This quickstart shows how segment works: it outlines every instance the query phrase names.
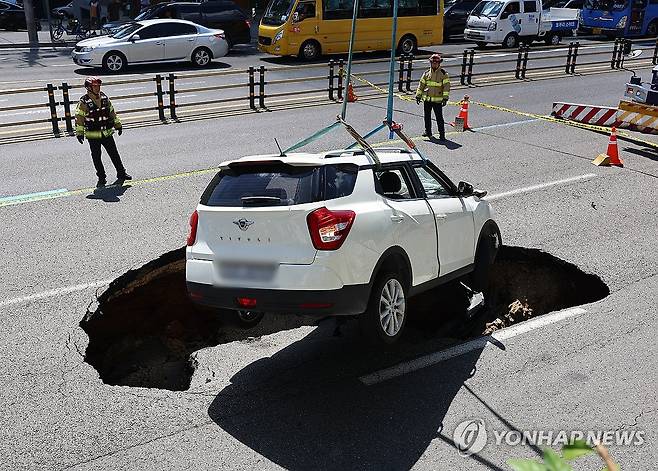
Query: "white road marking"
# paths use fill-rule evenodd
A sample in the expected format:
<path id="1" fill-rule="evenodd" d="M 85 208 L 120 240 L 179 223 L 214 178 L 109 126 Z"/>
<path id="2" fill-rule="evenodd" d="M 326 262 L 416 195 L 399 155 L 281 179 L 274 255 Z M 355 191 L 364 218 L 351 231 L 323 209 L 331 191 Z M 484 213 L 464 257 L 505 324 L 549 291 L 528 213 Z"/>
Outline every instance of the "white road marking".
<path id="1" fill-rule="evenodd" d="M 487 337 L 480 337 L 456 346 L 437 352 L 359 377 L 362 383 L 369 386 L 395 378 L 439 363 L 451 358 L 465 354 L 478 349 L 484 349 L 493 340 L 502 341 L 563 320 L 568 318 L 586 313 L 585 309 L 576 307 L 550 314 L 546 314 L 500 330 Z"/>
<path id="2" fill-rule="evenodd" d="M 500 193 L 489 195 L 485 197 L 486 200 L 491 201 L 514 195 L 536 191 L 556 186 L 575 182 L 588 180 L 596 177 L 597 174 L 589 173 L 582 175 L 568 178 L 526 187 Z"/>
<path id="3" fill-rule="evenodd" d="M 54 289 L 26 296 L 11 298 L 0 302 L 0 308 L 31 301 L 41 299 L 54 297 L 75 292 L 83 291 L 88 289 L 101 287 L 107 285 L 114 280 L 101 280 L 103 281 L 98 281 L 66 287 Z"/>
<path id="4" fill-rule="evenodd" d="M 137 87 L 119 88 L 112 88 L 113 93 L 114 92 L 123 91 L 138 90 L 142 90 L 146 88 L 143 86 L 139 86 L 141 87 Z M 114 87 L 110 84 L 108 84 L 107 87 Z"/>
<path id="5" fill-rule="evenodd" d="M 40 113 L 49 112 L 49 110 L 47 109 L 38 109 L 34 110 L 25 111 L 10 113 L 6 113 L 1 110 L 0 111 L 0 117 L 5 117 L 14 116 L 25 115 L 36 114 Z"/>

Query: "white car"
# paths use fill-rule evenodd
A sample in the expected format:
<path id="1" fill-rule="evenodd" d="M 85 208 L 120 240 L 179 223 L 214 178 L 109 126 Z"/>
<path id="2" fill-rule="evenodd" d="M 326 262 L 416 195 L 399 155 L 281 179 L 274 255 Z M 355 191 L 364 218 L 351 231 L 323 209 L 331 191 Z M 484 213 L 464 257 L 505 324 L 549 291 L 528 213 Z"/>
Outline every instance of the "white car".
<path id="1" fill-rule="evenodd" d="M 78 65 L 96 67 L 101 66 L 111 72 L 120 72 L 129 64 L 141 64 L 157 62 L 173 62 L 190 61 L 198 67 L 208 66 L 213 59 L 225 56 L 228 51 L 228 45 L 223 31 L 210 29 L 185 20 L 171 20 L 155 19 L 141 21 L 129 24 L 112 35 L 86 39 L 77 43 L 72 54 L 73 61 Z"/>
<path id="2" fill-rule="evenodd" d="M 363 333 L 378 343 L 394 343 L 401 335 L 407 316 L 407 298 L 446 282 L 464 277 L 473 289 L 482 290 L 502 239 L 488 201 L 481 199 L 485 194 L 463 181 L 457 186 L 432 163 L 402 149 L 376 149 L 381 165 L 376 165 L 363 151 L 341 150 L 326 153 L 253 156 L 222 163 L 220 170 L 206 189 L 191 217 L 186 256 L 186 279 L 188 292 L 194 303 L 241 312 L 246 322 L 253 313 L 267 312 L 315 314 L 319 316 L 336 315 L 358 315 Z"/>

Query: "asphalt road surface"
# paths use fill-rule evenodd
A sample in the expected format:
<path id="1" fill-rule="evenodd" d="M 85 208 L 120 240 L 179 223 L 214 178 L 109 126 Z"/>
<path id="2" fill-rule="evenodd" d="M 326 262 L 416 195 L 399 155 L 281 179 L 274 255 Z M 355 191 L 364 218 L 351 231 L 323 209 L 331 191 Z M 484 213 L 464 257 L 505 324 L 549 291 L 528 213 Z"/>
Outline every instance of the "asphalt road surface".
<path id="1" fill-rule="evenodd" d="M 427 155 L 455 181 L 464 180 L 490 192 L 505 245 L 540 249 L 602 279 L 611 295 L 552 320 L 442 357 L 426 357 L 454 339 L 406 336 L 399 349 L 381 355 L 364 348 L 352 321 L 335 337 L 331 321 L 318 326 L 275 324 L 274 333 L 227 342 L 195 353 L 196 368 L 187 391 L 105 385 L 83 357 L 89 340 L 78 324 L 95 298 L 116 277 L 184 244 L 188 218 L 219 162 L 242 155 L 276 152 L 275 137 L 286 147 L 334 120 L 339 104 L 146 126 L 131 125 L 117 140 L 125 165 L 135 179 L 130 185 L 98 195 L 88 149 L 70 137 L 0 145 L 2 176 L 0 266 L 5 266 L 0 287 L 1 368 L 0 465 L 3 469 L 386 469 L 453 470 L 508 469 L 508 458 L 538 456 L 536 447 L 495 443 L 495 434 L 511 430 L 570 431 L 643 431 L 643 445 L 610 445 L 611 454 L 624 470 L 652 469 L 658 457 L 655 334 L 657 328 L 658 254 L 656 247 L 658 156 L 650 147 L 620 142 L 624 168 L 592 166 L 591 160 L 606 149 L 608 137 L 530 117 L 471 105 L 470 122 L 475 132 L 450 133 L 447 146 L 420 139 L 422 115 L 415 103 L 396 100 L 396 117 Z M 491 86 L 470 90 L 474 100 L 541 115 L 549 114 L 553 100 L 615 105 L 629 74 L 625 71 Z M 463 420 L 483 419 L 489 437 L 485 447 L 470 457 L 461 457 L 452 442 L 453 432 Z M 350 104 L 347 120 L 362 132 L 374 127 L 385 115 L 383 98 Z M 336 132 L 309 146 L 308 150 L 339 148 L 351 143 L 344 132 Z M 576 462 L 576 469 L 598 470 L 604 466 L 594 455 Z M 425 368 L 414 370 L 408 366 L 421 350 Z M 452 106 L 444 111 L 449 122 L 458 111 Z M 395 372 L 389 380 L 379 372 L 385 367 Z M 372 141 L 384 143 L 387 136 L 380 135 Z M 63 69 L 58 79 L 72 73 Z"/>

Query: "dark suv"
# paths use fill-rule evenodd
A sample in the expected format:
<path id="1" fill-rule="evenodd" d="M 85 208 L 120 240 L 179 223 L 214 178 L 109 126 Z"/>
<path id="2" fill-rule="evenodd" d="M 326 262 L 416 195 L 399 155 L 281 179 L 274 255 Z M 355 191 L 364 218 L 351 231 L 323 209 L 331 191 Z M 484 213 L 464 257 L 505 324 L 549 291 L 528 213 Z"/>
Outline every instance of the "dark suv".
<path id="1" fill-rule="evenodd" d="M 464 30 L 466 26 L 466 21 L 470 13 L 479 2 L 479 0 L 446 0 L 444 14 L 444 41 L 447 41 L 450 36 L 460 35 L 463 40 Z"/>
<path id="2" fill-rule="evenodd" d="M 187 20 L 209 28 L 224 30 L 229 47 L 238 44 L 249 44 L 251 40 L 250 30 L 251 24 L 250 18 L 237 4 L 230 0 L 213 0 L 203 3 L 181 2 L 158 4 L 146 10 L 138 15 L 135 20 L 142 20 L 164 18 L 169 18 Z M 112 31 L 127 23 L 125 22 L 114 22 L 103 25 L 103 28 Z"/>

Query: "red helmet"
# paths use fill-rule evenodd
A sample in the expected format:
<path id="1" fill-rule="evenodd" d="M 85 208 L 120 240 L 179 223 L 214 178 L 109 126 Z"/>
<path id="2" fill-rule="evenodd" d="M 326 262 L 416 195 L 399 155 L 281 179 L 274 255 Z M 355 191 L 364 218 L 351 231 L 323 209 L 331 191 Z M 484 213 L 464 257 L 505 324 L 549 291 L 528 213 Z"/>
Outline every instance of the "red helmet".
<path id="1" fill-rule="evenodd" d="M 442 61 L 441 55 L 439 54 L 432 54 L 429 59 L 430 63 L 435 63 L 433 62 L 441 63 Z"/>
<path id="2" fill-rule="evenodd" d="M 87 90 L 91 90 L 92 85 L 101 85 L 102 81 L 99 77 L 95 76 L 88 76 L 90 77 L 86 77 L 84 84 L 84 85 Z"/>

